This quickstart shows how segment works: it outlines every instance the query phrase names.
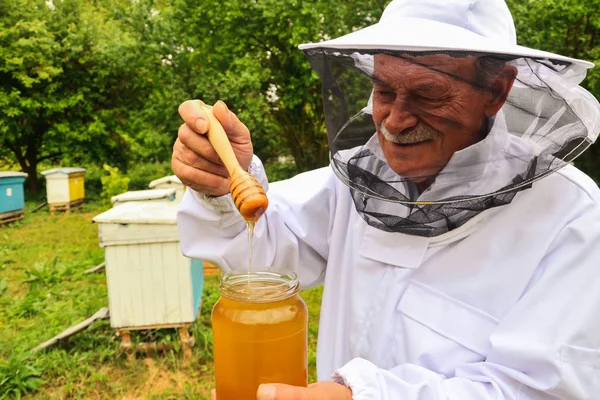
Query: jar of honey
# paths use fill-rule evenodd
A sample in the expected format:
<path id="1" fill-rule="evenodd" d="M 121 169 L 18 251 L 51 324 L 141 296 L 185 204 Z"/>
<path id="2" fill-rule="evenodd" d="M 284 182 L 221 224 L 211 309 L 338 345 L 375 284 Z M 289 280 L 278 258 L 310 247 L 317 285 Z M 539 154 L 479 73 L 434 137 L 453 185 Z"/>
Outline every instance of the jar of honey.
<path id="1" fill-rule="evenodd" d="M 212 311 L 214 362 L 217 400 L 255 400 L 258 386 L 263 383 L 283 383 L 298 386 L 307 386 L 307 337 L 308 311 L 305 303 L 298 293 L 299 287 L 297 276 L 293 272 L 280 270 L 265 270 L 249 273 L 230 272 L 224 275 L 220 286 L 221 296 Z"/>

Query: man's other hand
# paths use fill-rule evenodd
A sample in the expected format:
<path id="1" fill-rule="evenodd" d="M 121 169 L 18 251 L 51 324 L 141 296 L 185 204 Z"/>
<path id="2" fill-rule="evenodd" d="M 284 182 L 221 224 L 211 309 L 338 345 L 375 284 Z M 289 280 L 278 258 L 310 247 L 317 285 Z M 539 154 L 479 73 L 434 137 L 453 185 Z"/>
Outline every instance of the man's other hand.
<path id="1" fill-rule="evenodd" d="M 301 387 L 282 384 L 263 384 L 259 386 L 257 393 L 257 400 L 352 400 L 352 393 L 350 388 L 337 383 L 327 381 L 323 381 L 311 384 L 307 387 Z M 217 400 L 216 391 L 212 390 L 211 397 L 212 400 Z"/>

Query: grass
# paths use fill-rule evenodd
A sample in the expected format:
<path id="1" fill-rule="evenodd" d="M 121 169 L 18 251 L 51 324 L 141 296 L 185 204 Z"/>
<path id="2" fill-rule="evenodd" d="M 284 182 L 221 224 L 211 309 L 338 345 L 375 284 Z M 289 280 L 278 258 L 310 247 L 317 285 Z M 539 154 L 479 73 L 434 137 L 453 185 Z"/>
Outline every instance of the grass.
<path id="1" fill-rule="evenodd" d="M 103 273 L 82 274 L 86 270 L 104 261 L 103 250 L 98 246 L 97 227 L 91 221 L 93 217 L 103 211 L 101 204 L 87 202 L 82 209 L 71 213 L 50 216 L 46 208 L 32 214 L 35 203 L 27 203 L 25 219 L 8 225 L 0 225 L 0 399 L 22 398 L 43 399 L 206 399 L 213 385 L 212 348 L 212 334 L 210 326 L 210 312 L 218 296 L 218 277 L 206 277 L 201 313 L 190 329 L 196 340 L 191 361 L 183 362 L 181 353 L 177 351 L 178 338 L 176 330 L 167 329 L 132 334 L 132 341 L 145 341 L 149 338 L 159 343 L 172 343 L 175 349 L 149 357 L 139 356 L 129 361 L 119 350 L 119 340 L 108 321 L 98 321 L 86 330 L 46 350 L 33 354 L 31 349 L 90 316 L 108 303 L 105 277 Z M 315 352 L 321 290 L 317 288 L 302 292 L 310 313 L 309 340 L 309 381 L 315 381 Z"/>

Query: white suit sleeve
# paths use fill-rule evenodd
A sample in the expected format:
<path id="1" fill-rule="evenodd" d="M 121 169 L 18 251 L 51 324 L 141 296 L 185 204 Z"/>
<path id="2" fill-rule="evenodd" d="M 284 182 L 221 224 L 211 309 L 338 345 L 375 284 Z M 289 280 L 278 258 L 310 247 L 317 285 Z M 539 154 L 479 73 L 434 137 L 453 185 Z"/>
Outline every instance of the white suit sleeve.
<path id="1" fill-rule="evenodd" d="M 440 375 L 418 365 L 406 364 L 387 370 L 378 369 L 374 364 L 359 358 L 352 360 L 334 373 L 334 379 L 352 388 L 354 400 L 475 400 L 492 399 L 496 400 L 589 399 L 600 399 L 600 212 L 595 208 L 582 214 L 565 227 L 552 243 L 539 267 L 533 282 L 508 314 L 503 317 L 490 337 L 491 348 L 485 361 L 457 366 L 452 376 Z"/>
<path id="2" fill-rule="evenodd" d="M 335 200 L 335 184 L 332 171 L 328 168 L 323 168 L 298 175 L 288 180 L 268 184 L 265 172 L 258 158 L 254 157 L 250 171 L 267 192 L 269 203 L 267 211 L 258 221 L 252 246 L 253 269 L 271 266 L 291 269 L 297 272 L 303 288 L 322 284 L 328 253 L 328 246 L 331 221 Z M 235 270 L 244 271 L 249 268 L 249 249 L 247 232 L 245 222 L 235 207 L 230 195 L 213 198 L 188 190 L 182 201 L 178 214 L 178 225 L 182 251 L 187 257 L 212 261 L 225 271 Z"/>

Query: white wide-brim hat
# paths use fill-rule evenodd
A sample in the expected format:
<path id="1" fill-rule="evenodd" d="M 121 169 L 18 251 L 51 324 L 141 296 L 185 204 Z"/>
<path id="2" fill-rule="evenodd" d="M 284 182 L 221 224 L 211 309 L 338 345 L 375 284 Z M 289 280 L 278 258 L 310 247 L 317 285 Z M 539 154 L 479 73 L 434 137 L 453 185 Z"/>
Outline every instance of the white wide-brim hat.
<path id="1" fill-rule="evenodd" d="M 590 62 L 517 45 L 513 19 L 504 0 L 394 0 L 386 8 L 379 22 L 368 27 L 337 38 L 316 43 L 306 43 L 299 46 L 300 50 L 323 49 L 358 50 L 425 51 L 437 51 L 468 52 L 546 59 L 570 64 L 585 76 L 585 71 L 595 65 Z"/>

